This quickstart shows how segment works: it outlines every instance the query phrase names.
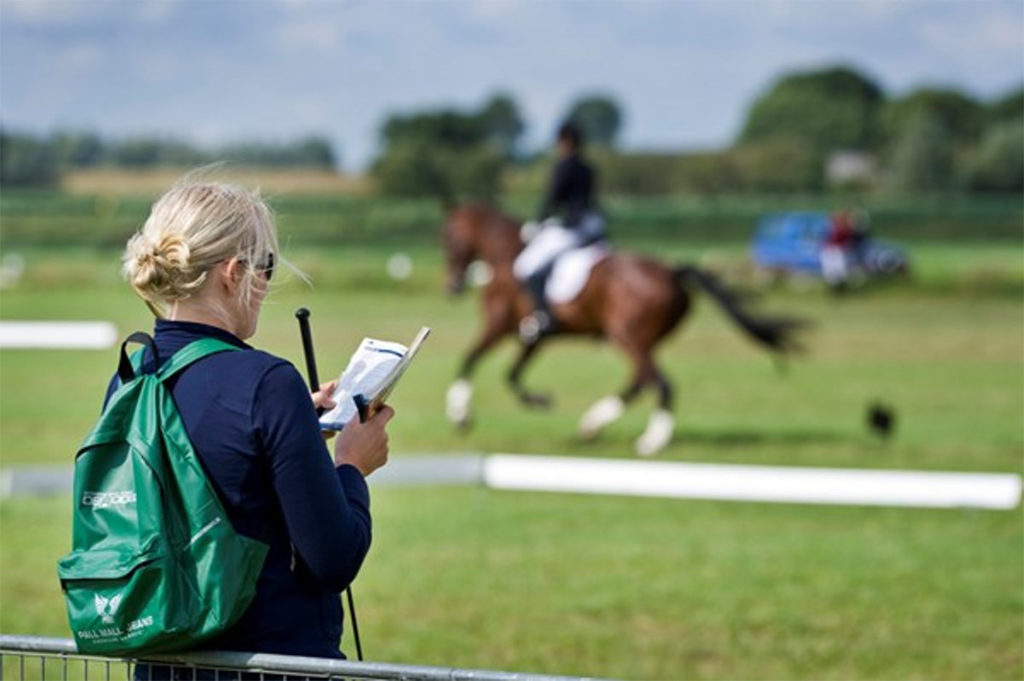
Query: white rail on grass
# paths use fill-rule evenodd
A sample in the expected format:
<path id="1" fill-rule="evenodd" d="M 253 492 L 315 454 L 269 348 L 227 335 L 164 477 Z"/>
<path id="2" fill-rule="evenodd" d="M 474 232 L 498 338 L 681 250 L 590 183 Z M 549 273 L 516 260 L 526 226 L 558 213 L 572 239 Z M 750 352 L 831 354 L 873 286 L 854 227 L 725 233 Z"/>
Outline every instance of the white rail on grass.
<path id="1" fill-rule="evenodd" d="M 64 321 L 1 321 L 0 326 L 0 348 L 9 349 L 104 349 L 112 347 L 118 339 L 116 327 L 111 322 L 91 321 L 74 322 Z"/>
<path id="2" fill-rule="evenodd" d="M 1008 473 L 953 472 L 708 464 L 499 454 L 489 455 L 397 455 L 369 480 L 372 487 L 423 485 L 484 485 L 495 489 L 759 502 L 937 508 L 973 508 L 1012 510 L 1020 503 L 1022 487 L 1020 475 Z M 72 469 L 67 465 L 0 468 L 0 498 L 66 493 L 72 486 Z"/>
<path id="3" fill-rule="evenodd" d="M 1021 498 L 1021 478 L 1015 474 L 852 469 L 681 463 L 511 455 L 493 455 L 486 458 L 484 469 L 485 484 L 489 487 L 503 489 L 739 501 L 940 508 L 968 507 L 1007 510 L 1016 508 Z"/>

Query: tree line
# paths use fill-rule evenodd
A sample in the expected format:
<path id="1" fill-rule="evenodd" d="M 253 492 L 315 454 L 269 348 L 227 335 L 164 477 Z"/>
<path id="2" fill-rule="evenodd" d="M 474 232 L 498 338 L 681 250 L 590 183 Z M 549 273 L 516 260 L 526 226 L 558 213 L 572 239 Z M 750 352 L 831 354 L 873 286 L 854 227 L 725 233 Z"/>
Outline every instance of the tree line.
<path id="1" fill-rule="evenodd" d="M 558 122 L 572 120 L 583 132 L 605 193 L 652 195 L 754 192 L 784 193 L 855 189 L 900 192 L 1024 192 L 1024 86 L 986 102 L 954 88 L 921 88 L 900 96 L 891 96 L 866 75 L 844 65 L 782 75 L 755 99 L 734 142 L 726 148 L 712 153 L 623 151 L 617 142 L 626 113 L 615 97 L 606 93 L 587 93 L 569 102 Z M 378 153 L 369 170 L 379 191 L 385 195 L 494 199 L 500 193 L 540 194 L 550 162 L 544 150 L 522 148 L 527 124 L 512 93 L 498 92 L 473 108 L 445 107 L 390 114 L 381 122 Z M 242 143 L 207 150 L 168 137 L 106 140 L 89 133 L 57 133 L 45 138 L 0 131 L 0 180 L 4 185 L 50 183 L 63 169 L 108 165 L 135 168 L 154 166 L 194 166 L 218 160 L 256 166 L 335 168 L 339 160 L 326 139 L 314 136 L 284 144 Z"/>
<path id="2" fill-rule="evenodd" d="M 991 101 L 980 101 L 956 89 L 922 88 L 899 97 L 889 97 L 870 78 L 850 68 L 841 66 L 783 75 L 755 100 L 734 143 L 721 151 L 695 153 L 629 152 L 618 149 L 617 138 L 625 113 L 615 98 L 599 93 L 578 98 L 568 106 L 562 119 L 575 122 L 587 139 L 605 192 L 630 195 L 705 194 L 745 192 L 791 193 L 857 189 L 913 193 L 955 191 L 988 192 L 1024 192 L 1024 86 Z M 391 116 L 381 128 L 381 153 L 371 169 L 381 191 L 394 195 L 492 198 L 509 185 L 526 193 L 540 194 L 548 164 L 539 154 L 523 154 L 518 145 L 526 126 L 511 95 L 495 95 L 476 110 L 438 109 Z"/>
<path id="3" fill-rule="evenodd" d="M 119 140 L 106 139 L 94 133 L 58 131 L 47 136 L 37 136 L 0 129 L 0 183 L 7 185 L 46 185 L 54 182 L 63 170 L 98 167 L 144 168 L 153 167 L 193 167 L 218 162 L 225 162 L 247 166 L 270 167 L 302 167 L 333 169 L 337 160 L 331 143 L 323 137 L 311 136 L 288 142 L 240 142 L 205 148 L 171 137 L 137 137 Z"/>

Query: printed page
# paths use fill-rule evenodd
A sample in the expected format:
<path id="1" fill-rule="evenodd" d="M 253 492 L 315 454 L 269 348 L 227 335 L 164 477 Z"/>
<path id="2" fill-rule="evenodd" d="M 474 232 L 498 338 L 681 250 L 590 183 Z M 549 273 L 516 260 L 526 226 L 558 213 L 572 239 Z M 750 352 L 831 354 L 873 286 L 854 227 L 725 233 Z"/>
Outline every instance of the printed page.
<path id="1" fill-rule="evenodd" d="M 431 331 L 431 327 L 422 327 L 400 361 L 392 367 L 389 373 L 381 382 L 375 392 L 366 395 L 369 401 L 367 412 L 368 416 L 372 416 L 386 401 L 403 374 L 412 361 L 424 341 Z"/>
<path id="2" fill-rule="evenodd" d="M 369 400 L 379 392 L 389 375 L 405 356 L 407 348 L 401 344 L 369 338 L 364 338 L 341 375 L 332 398 L 336 403 L 335 407 L 322 415 L 320 419 L 321 427 L 326 430 L 339 430 L 350 421 L 357 410 L 353 399 L 354 395 L 363 395 Z"/>

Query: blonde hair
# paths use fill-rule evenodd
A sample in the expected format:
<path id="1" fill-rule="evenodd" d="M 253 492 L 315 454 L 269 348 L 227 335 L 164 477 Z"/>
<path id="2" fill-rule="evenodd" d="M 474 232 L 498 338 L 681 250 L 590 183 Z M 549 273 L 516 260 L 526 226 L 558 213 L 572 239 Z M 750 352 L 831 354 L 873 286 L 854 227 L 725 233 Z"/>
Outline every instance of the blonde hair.
<path id="1" fill-rule="evenodd" d="M 158 317 L 165 317 L 167 305 L 190 297 L 202 288 L 211 269 L 220 262 L 236 257 L 245 264 L 240 300 L 247 304 L 260 274 L 259 266 L 272 256 L 279 261 L 276 228 L 270 211 L 258 193 L 230 184 L 190 181 L 186 179 L 167 192 L 154 204 L 144 225 L 128 242 L 123 257 L 123 273 L 135 291 Z"/>

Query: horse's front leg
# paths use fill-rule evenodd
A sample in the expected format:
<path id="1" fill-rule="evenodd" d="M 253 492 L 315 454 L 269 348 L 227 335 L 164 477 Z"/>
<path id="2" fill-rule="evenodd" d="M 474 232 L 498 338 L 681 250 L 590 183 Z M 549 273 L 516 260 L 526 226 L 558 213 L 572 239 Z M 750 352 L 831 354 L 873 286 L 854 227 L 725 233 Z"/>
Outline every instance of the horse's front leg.
<path id="1" fill-rule="evenodd" d="M 478 361 L 508 331 L 502 324 L 489 323 L 485 329 L 484 333 L 467 354 L 463 361 L 457 379 L 449 388 L 446 394 L 446 415 L 449 420 L 458 427 L 465 429 L 470 425 L 472 391 L 472 387 L 469 380 Z"/>
<path id="2" fill-rule="evenodd" d="M 543 343 L 546 338 L 542 337 L 534 342 L 523 344 L 516 360 L 509 372 L 507 378 L 510 386 L 522 403 L 531 407 L 548 408 L 552 405 L 550 396 L 528 392 L 523 386 L 521 380 L 522 373 L 535 352 Z"/>

